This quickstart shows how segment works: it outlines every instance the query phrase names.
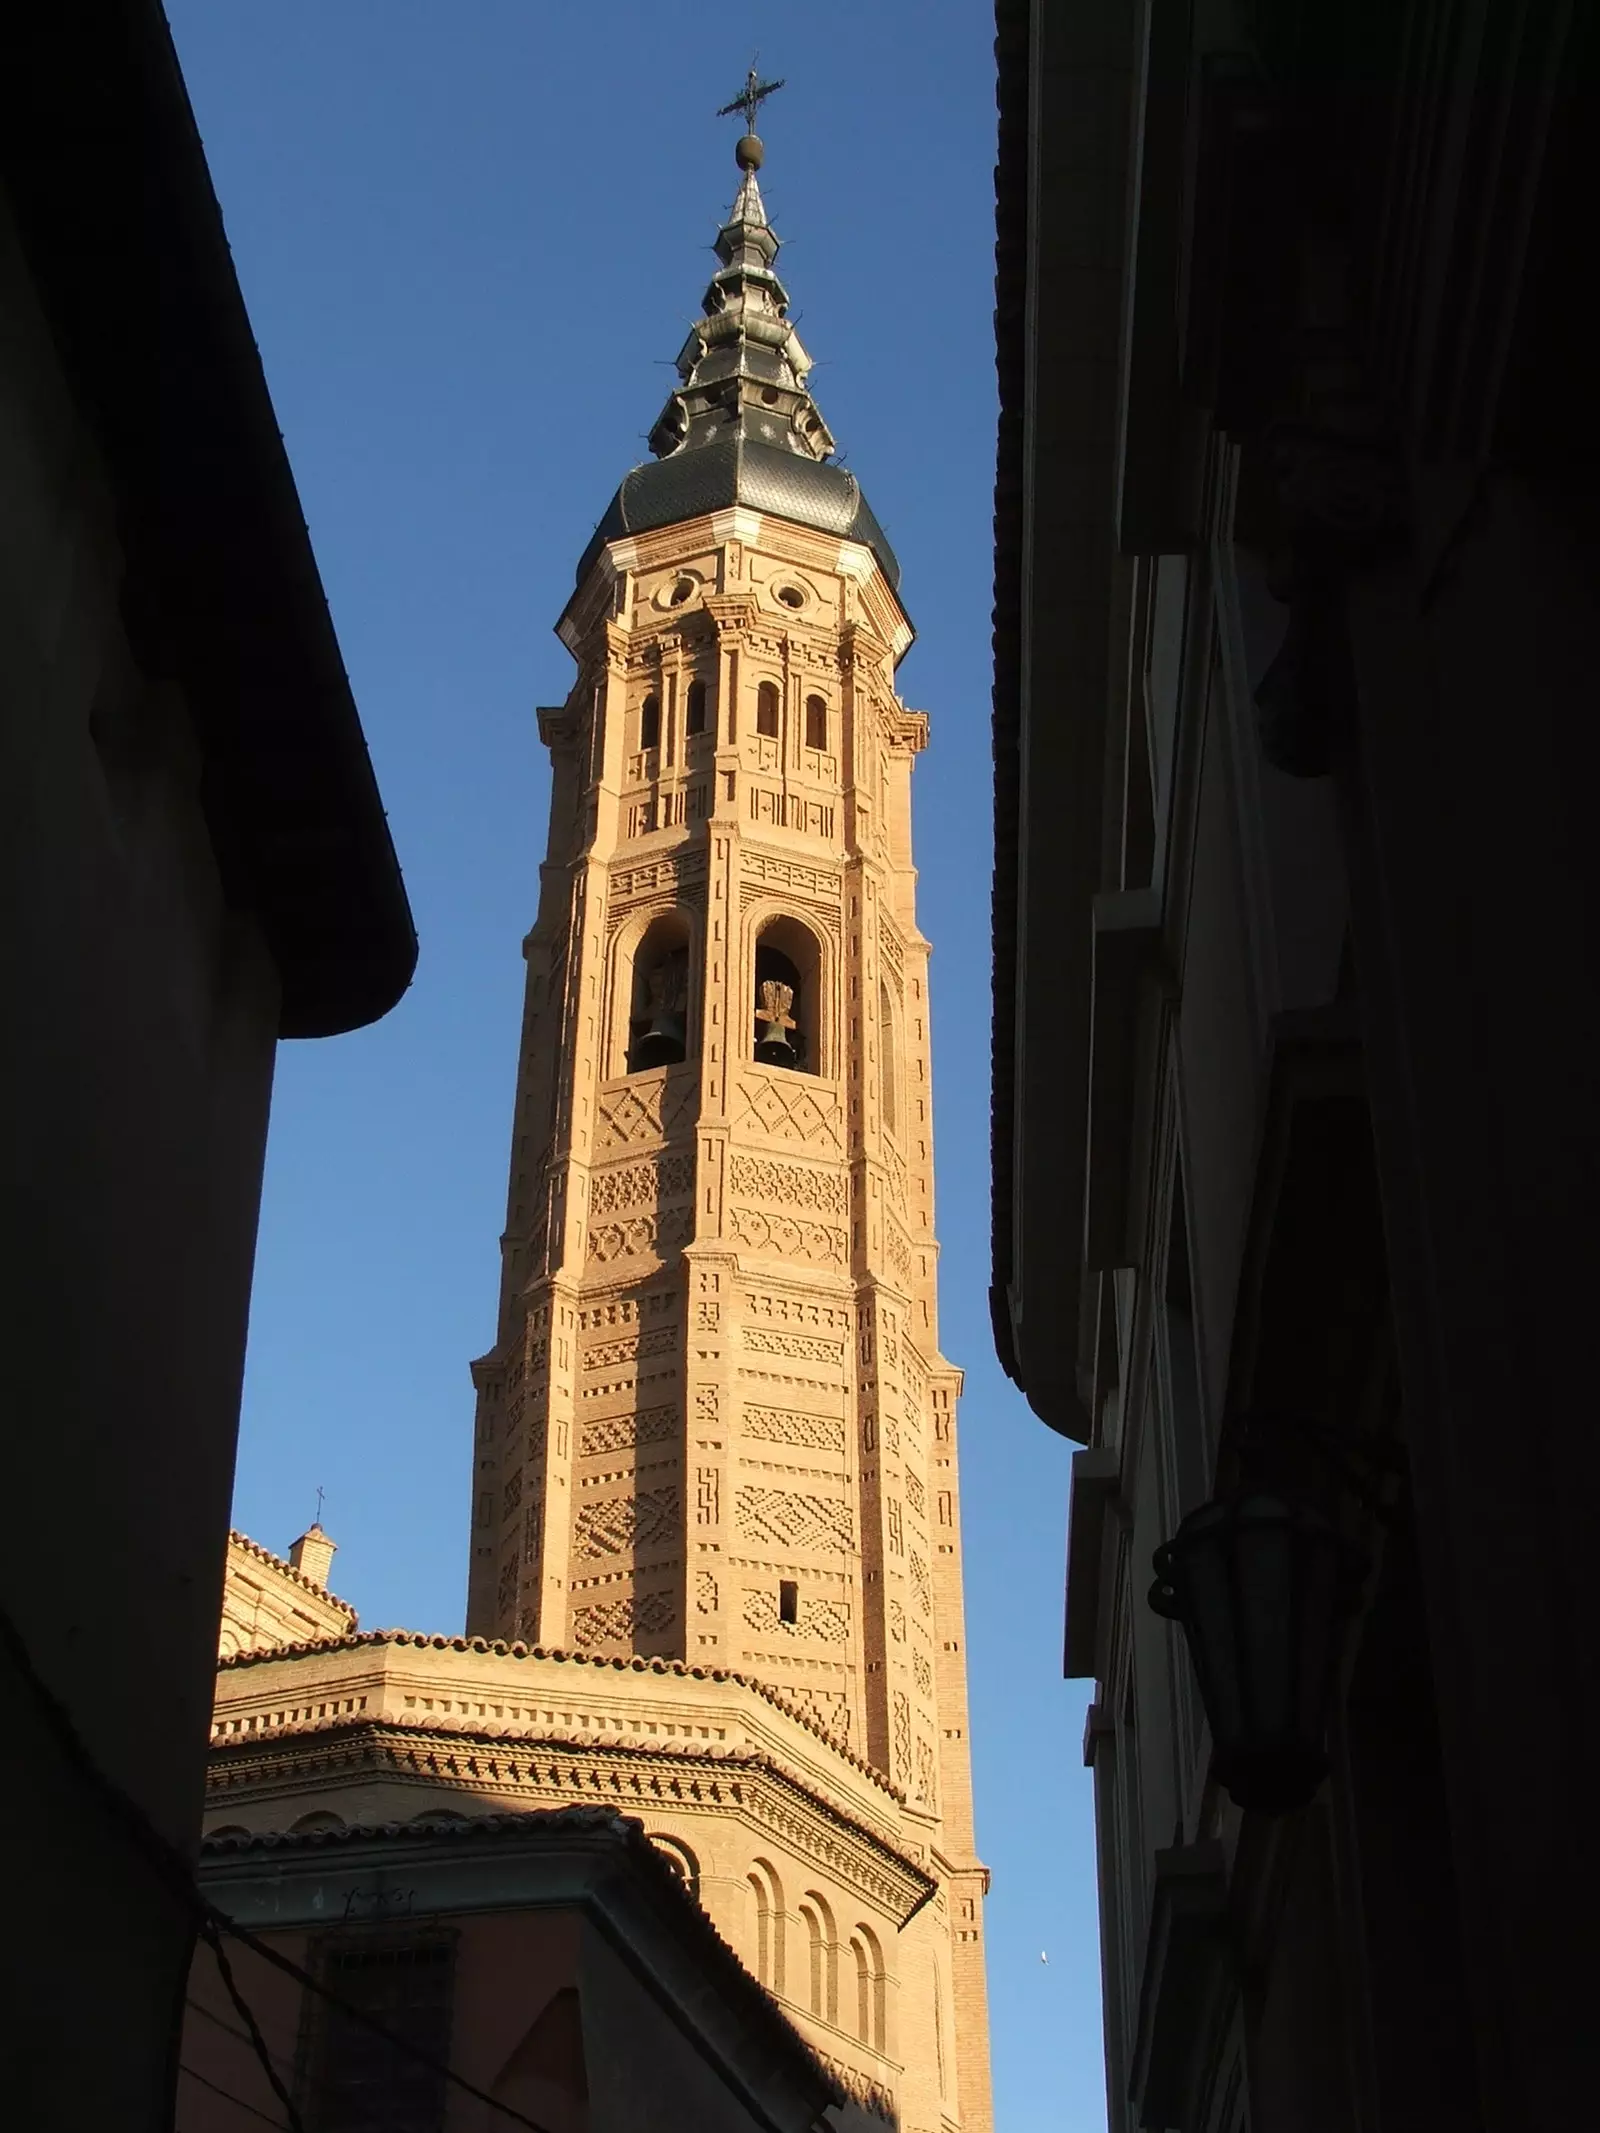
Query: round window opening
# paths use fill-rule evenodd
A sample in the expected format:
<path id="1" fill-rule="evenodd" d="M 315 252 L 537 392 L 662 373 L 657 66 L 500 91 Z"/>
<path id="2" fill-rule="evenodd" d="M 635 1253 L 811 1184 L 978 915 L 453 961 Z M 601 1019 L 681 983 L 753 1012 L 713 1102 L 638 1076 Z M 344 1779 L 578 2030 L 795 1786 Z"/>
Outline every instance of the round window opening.
<path id="1" fill-rule="evenodd" d="M 689 599 L 695 590 L 695 584 L 693 580 L 686 577 L 678 580 L 672 585 L 669 596 L 669 604 L 673 606 L 681 605 Z"/>
<path id="2" fill-rule="evenodd" d="M 763 403 L 769 406 L 777 405 L 780 395 L 776 388 L 770 386 L 763 389 L 762 396 Z"/>
<path id="3" fill-rule="evenodd" d="M 805 595 L 797 586 L 785 585 L 777 589 L 777 599 L 791 609 L 801 609 L 805 604 Z"/>

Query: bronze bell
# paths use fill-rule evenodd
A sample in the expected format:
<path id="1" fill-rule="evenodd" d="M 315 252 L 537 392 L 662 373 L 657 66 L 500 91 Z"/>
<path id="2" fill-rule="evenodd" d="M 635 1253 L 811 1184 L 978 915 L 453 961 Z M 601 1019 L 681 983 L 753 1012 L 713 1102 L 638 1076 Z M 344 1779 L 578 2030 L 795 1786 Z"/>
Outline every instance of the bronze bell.
<path id="1" fill-rule="evenodd" d="M 793 988 L 779 980 L 763 980 L 758 988 L 759 998 L 756 1017 L 759 1028 L 753 1055 L 758 1062 L 779 1067 L 793 1068 L 799 1065 L 799 1051 L 789 1035 L 797 1026 L 788 1011 L 794 1000 Z"/>
<path id="2" fill-rule="evenodd" d="M 630 1071 L 641 1071 L 681 1063 L 686 1057 L 685 973 L 674 957 L 646 973 L 647 1012 L 642 1028 L 638 1028 L 630 1053 Z"/>

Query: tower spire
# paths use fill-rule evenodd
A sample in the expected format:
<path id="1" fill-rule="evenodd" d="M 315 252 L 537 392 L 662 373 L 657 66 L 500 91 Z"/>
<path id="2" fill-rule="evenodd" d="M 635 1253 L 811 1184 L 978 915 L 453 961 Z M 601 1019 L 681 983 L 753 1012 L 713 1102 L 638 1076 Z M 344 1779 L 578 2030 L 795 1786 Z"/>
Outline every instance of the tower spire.
<path id="1" fill-rule="evenodd" d="M 806 385 L 811 362 L 788 316 L 789 296 L 773 267 L 781 242 L 769 224 L 757 177 L 764 160 L 764 145 L 752 128 L 761 101 L 783 86 L 783 81 L 761 82 L 753 64 L 743 92 L 717 114 L 743 113 L 747 129 L 735 145 L 735 160 L 743 175 L 733 206 L 714 243 L 720 265 L 702 299 L 702 311 L 676 360 L 680 380 L 650 434 L 650 449 L 660 459 L 696 447 L 739 440 L 775 447 L 817 462 L 832 457 L 835 443 Z"/>

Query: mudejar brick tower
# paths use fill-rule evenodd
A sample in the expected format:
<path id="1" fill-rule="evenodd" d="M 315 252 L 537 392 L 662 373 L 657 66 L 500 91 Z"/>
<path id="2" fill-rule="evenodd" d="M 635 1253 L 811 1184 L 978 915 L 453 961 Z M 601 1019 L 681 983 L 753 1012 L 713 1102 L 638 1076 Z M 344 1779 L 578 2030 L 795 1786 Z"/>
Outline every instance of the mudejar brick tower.
<path id="1" fill-rule="evenodd" d="M 739 142 L 742 183 L 647 463 L 627 475 L 585 553 L 559 631 L 579 670 L 567 703 L 539 714 L 555 780 L 538 918 L 531 934 L 497 1340 L 474 1370 L 479 1394 L 470 1632 L 593 1658 L 674 1660 L 661 1694 L 701 1695 L 694 1669 L 759 1685 L 800 1718 L 817 1752 L 804 1780 L 828 1812 L 881 1834 L 927 1886 L 905 1919 L 854 1920 L 812 1839 L 781 1861 L 713 1802 L 695 1823 L 694 1872 L 706 1909 L 823 2051 L 878 2077 L 851 2089 L 907 2130 L 989 2126 L 980 1868 L 972 1837 L 955 1428 L 960 1375 L 938 1350 L 926 942 L 915 924 L 910 783 L 928 722 L 896 697 L 894 668 L 911 641 L 893 553 L 813 402 L 757 181 L 760 143 Z"/>

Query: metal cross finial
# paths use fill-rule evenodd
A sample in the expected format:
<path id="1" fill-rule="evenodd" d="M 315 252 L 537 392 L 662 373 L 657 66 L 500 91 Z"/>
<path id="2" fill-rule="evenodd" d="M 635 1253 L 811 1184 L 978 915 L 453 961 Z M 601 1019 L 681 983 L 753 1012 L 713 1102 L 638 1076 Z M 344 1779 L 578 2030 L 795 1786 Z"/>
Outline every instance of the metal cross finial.
<path id="1" fill-rule="evenodd" d="M 320 1525 L 322 1511 L 324 1499 L 324 1489 L 319 1485 L 316 1490 L 316 1512 L 314 1523 Z"/>
<path id="2" fill-rule="evenodd" d="M 716 116 L 726 116 L 743 112 L 747 133 L 753 133 L 758 109 L 764 99 L 785 85 L 782 79 L 762 83 L 759 79 L 756 66 L 753 62 L 748 72 L 745 86 L 741 94 L 717 112 Z"/>

